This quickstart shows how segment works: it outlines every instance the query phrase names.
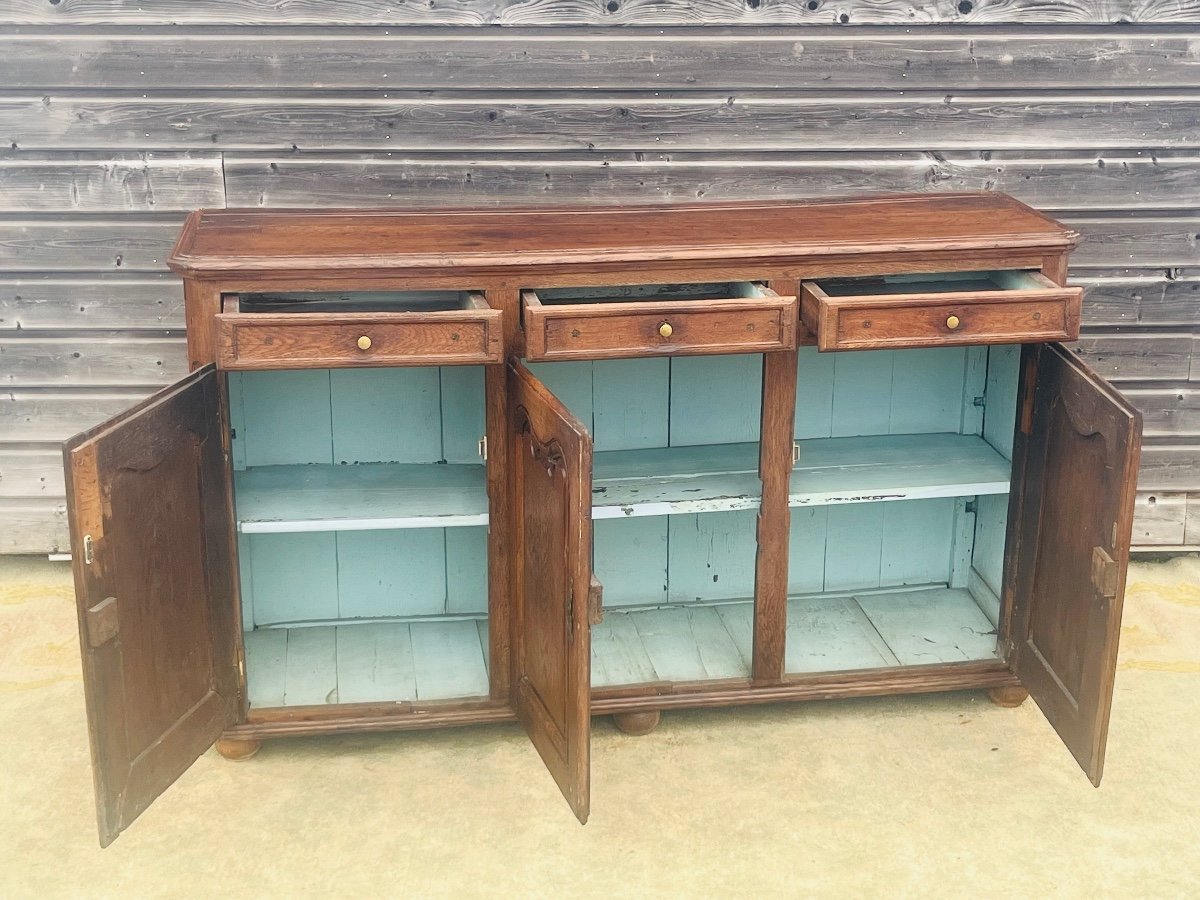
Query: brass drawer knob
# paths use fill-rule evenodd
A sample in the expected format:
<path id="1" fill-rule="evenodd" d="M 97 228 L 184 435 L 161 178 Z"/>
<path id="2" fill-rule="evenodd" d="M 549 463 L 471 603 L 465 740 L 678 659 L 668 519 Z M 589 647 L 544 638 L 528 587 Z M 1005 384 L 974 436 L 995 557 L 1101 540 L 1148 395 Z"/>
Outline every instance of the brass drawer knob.
<path id="1" fill-rule="evenodd" d="M 369 350 L 372 345 L 372 339 L 368 336 L 365 335 L 358 338 L 357 343 L 357 347 L 361 350 Z"/>
<path id="2" fill-rule="evenodd" d="M 960 324 L 960 319 L 955 315 L 950 315 L 946 321 L 946 325 L 950 330 L 954 330 L 958 328 Z"/>
<path id="3" fill-rule="evenodd" d="M 658 332 L 663 338 L 669 338 L 673 333 L 673 328 L 669 322 L 664 322 L 659 325 Z"/>

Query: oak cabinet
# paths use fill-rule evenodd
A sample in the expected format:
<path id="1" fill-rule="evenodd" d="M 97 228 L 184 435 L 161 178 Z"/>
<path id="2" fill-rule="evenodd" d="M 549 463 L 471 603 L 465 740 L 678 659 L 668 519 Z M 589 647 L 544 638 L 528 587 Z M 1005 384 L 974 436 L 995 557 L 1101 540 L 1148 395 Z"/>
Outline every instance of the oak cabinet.
<path id="1" fill-rule="evenodd" d="M 1073 233 L 1001 194 L 863 198 L 838 202 L 499 211 L 196 212 L 188 220 L 170 263 L 184 278 L 192 375 L 65 445 L 73 551 L 101 842 L 107 844 L 213 742 L 229 758 L 249 757 L 267 737 L 520 721 L 580 821 L 588 816 L 590 716 L 611 713 L 624 730 L 644 734 L 671 708 L 975 688 L 1010 706 L 1031 694 L 1094 783 L 1101 778 L 1131 524 L 1141 422 L 1125 400 L 1054 340 L 1077 337 L 1080 292 L 1063 284 Z"/>

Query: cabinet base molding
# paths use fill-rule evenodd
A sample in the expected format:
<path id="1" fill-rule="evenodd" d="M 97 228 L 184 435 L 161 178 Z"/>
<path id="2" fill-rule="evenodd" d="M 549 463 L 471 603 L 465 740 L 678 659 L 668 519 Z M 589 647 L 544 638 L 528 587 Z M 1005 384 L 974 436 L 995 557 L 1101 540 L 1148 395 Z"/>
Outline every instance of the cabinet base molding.
<path id="1" fill-rule="evenodd" d="M 1020 688 L 1016 677 L 1005 664 L 997 660 L 792 676 L 781 684 L 754 687 L 748 680 L 660 683 L 596 689 L 592 692 L 591 715 L 629 716 L 650 713 L 657 717 L 665 709 L 710 708 L 752 704 L 966 690 Z M 467 701 L 432 704 L 354 704 L 251 710 L 248 720 L 227 730 L 224 739 L 255 740 L 266 738 L 341 733 L 402 731 L 516 722 L 516 714 L 504 701 Z"/>
<path id="2" fill-rule="evenodd" d="M 1029 697 L 1029 693 L 1025 688 L 1018 686 L 1002 686 L 988 689 L 987 694 L 992 703 L 1002 708 L 1016 708 L 1023 704 Z"/>
<path id="3" fill-rule="evenodd" d="M 617 713 L 613 715 L 613 721 L 618 730 L 626 734 L 634 736 L 640 736 L 648 734 L 659 725 L 661 718 L 661 710 L 644 710 L 631 712 Z"/>
<path id="4" fill-rule="evenodd" d="M 234 761 L 245 761 L 256 755 L 261 747 L 262 741 L 258 739 L 228 738 L 222 738 L 216 742 L 215 747 L 218 753 L 227 760 Z"/>

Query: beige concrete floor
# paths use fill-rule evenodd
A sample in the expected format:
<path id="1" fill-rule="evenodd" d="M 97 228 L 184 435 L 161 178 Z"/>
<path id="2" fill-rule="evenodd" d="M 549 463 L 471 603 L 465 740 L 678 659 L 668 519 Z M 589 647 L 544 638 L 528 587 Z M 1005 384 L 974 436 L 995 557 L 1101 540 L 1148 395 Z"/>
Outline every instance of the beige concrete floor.
<path id="1" fill-rule="evenodd" d="M 0 897 L 389 896 L 941 896 L 1200 897 L 1200 558 L 1138 565 L 1131 571 L 1105 782 L 1093 790 L 1032 702 L 1006 711 L 971 693 L 668 714 L 659 730 L 641 739 L 621 735 L 606 718 L 594 722 L 592 821 L 579 827 L 518 727 L 491 727 L 432 733 L 293 740 L 269 743 L 253 761 L 232 764 L 208 752 L 107 851 L 97 849 L 71 584 L 65 565 L 0 559 Z"/>

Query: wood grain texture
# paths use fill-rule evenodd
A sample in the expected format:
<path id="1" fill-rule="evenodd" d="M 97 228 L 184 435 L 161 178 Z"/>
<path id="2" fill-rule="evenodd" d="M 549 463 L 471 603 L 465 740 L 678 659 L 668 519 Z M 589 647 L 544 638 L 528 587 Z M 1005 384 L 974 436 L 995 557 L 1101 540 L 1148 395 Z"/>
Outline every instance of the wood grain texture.
<path id="1" fill-rule="evenodd" d="M 1077 338 L 1082 291 L 1078 288 L 1058 288 L 1042 276 L 1029 276 L 1024 282 L 986 285 L 981 289 L 953 289 L 941 292 L 928 291 L 898 283 L 885 290 L 871 287 L 870 280 L 864 280 L 860 296 L 851 285 L 832 295 L 830 283 L 804 282 L 801 288 L 801 314 L 805 325 L 816 335 L 820 350 L 844 350 L 1024 343 Z"/>
<path id="2" fill-rule="evenodd" d="M 0 498 L 0 521 L 4 521 L 4 528 L 0 530 L 0 554 L 25 554 L 70 553 L 70 546 L 65 501 L 60 498 L 26 498 L 10 499 Z"/>
<path id="3" fill-rule="evenodd" d="M 1030 149 L 965 151 L 947 148 L 870 152 L 795 150 L 760 152 L 738 146 L 701 152 L 665 152 L 653 147 L 630 151 L 478 152 L 429 152 L 225 154 L 224 169 L 230 207 L 389 206 L 412 202 L 480 206 L 509 203 L 625 202 L 629 203 L 717 201 L 760 198 L 791 199 L 849 196 L 866 192 L 1003 191 L 1041 210 L 1179 208 L 1200 190 L 1200 159 L 1194 150 L 1062 150 Z"/>
<path id="4" fill-rule="evenodd" d="M 1141 425 L 1138 415 L 1119 395 L 1061 346 L 1027 347 L 1023 359 L 1037 379 L 1027 429 L 1018 427 L 1004 590 L 1009 627 L 1001 626 L 1001 639 L 1007 643 L 1006 658 L 1093 783 L 1101 781 L 1117 656 L 1122 605 L 1132 526 Z"/>
<path id="5" fill-rule="evenodd" d="M 194 277 L 283 277 L 299 271 L 375 272 L 384 275 L 411 268 L 456 266 L 467 279 L 477 266 L 493 274 L 500 267 L 511 277 L 536 277 L 529 267 L 639 263 L 642 280 L 647 278 L 644 263 L 664 263 L 674 281 L 701 262 L 790 259 L 794 261 L 833 256 L 877 257 L 895 251 L 1025 250 L 1028 254 L 1070 250 L 1077 236 L 1065 226 L 1002 194 L 975 193 L 863 197 L 837 202 L 753 202 L 688 206 L 528 208 L 505 211 L 336 210 L 254 211 L 250 210 L 200 211 L 190 216 L 168 261 L 174 271 Z M 595 274 L 582 283 L 604 283 Z M 492 240 L 497 232 L 505 236 L 501 245 Z"/>
<path id="6" fill-rule="evenodd" d="M 145 389 L 92 389 L 19 390 L 10 389 L 0 392 L 0 420 L 3 424 L 3 435 L 6 442 L 44 442 L 61 441 L 133 406 L 150 392 Z"/>
<path id="7" fill-rule="evenodd" d="M 815 9 L 809 0 L 782 0 L 753 7 L 735 0 L 618 0 L 616 6 L 591 0 L 489 0 L 485 4 L 463 0 L 445 0 L 430 7 L 423 3 L 382 6 L 369 0 L 300 0 L 281 10 L 276 0 L 215 0 L 201 5 L 169 0 L 70 0 L 48 5 L 38 0 L 12 0 L 0 18 L 0 22 L 20 24 L 237 24 L 330 24 L 417 25 L 534 25 L 655 26 L 825 23 L 922 25 L 933 23 L 1115 23 L 1148 22 L 1194 23 L 1200 20 L 1200 9 L 1193 0 L 979 0 L 967 9 L 952 0 L 834 0 L 819 0 Z"/>
<path id="8" fill-rule="evenodd" d="M 72 221 L 35 219 L 0 219 L 0 271 L 33 272 L 43 271 L 66 272 L 132 272 L 161 273 L 165 271 L 166 259 L 179 229 L 181 218 L 177 216 L 158 219 L 114 217 L 80 218 Z"/>
<path id="9" fill-rule="evenodd" d="M 101 332 L 83 338 L 36 336 L 19 338 L 0 338 L 0 385 L 11 387 L 44 387 L 89 385 L 154 387 L 169 384 L 188 372 L 185 341 L 182 336 L 133 335 Z"/>
<path id="10" fill-rule="evenodd" d="M 217 374 L 210 367 L 158 394 L 148 402 L 64 445 L 80 635 L 84 661 L 84 680 L 101 846 L 106 846 L 238 718 L 237 664 L 233 653 L 236 580 L 226 488 L 228 476 L 219 428 Z M 85 534 L 96 550 L 94 560 L 83 555 Z"/>
<path id="11" fill-rule="evenodd" d="M 12 94 L 0 96 L 0 133 L 22 150 L 101 148 L 136 150 L 424 150 L 473 150 L 479 146 L 510 150 L 700 150 L 733 146 L 748 150 L 929 149 L 1023 149 L 1186 147 L 1200 143 L 1200 99 L 1191 91 L 1109 93 L 1039 92 L 1033 101 L 1027 93 L 990 91 L 946 92 L 665 92 L 593 97 L 545 92 L 479 94 L 390 92 L 386 94 L 203 96 L 155 93 L 142 96 L 66 93 L 29 97 Z"/>
<path id="12" fill-rule="evenodd" d="M 184 328 L 183 291 L 178 279 L 166 273 L 125 276 L 119 273 L 108 276 L 86 273 L 74 275 L 37 275 L 0 277 L 0 333 L 27 330 L 65 330 L 75 333 L 97 330 L 151 330 L 180 329 Z"/>
<path id="13" fill-rule="evenodd" d="M 1156 269 L 1091 270 L 1079 268 L 1071 272 L 1071 283 L 1084 288 L 1084 322 L 1095 326 L 1137 324 L 1146 325 L 1193 326 L 1196 321 L 1196 311 L 1200 306 L 1200 271 L 1186 268 Z"/>
<path id="14" fill-rule="evenodd" d="M 591 588 L 591 495 L 592 445 L 584 426 L 520 363 L 514 360 L 507 366 L 508 394 L 512 404 L 507 437 L 512 468 L 512 561 L 513 693 L 510 701 L 530 738 L 581 824 L 586 823 L 590 808 L 590 636 L 588 596 Z"/>
<path id="15" fill-rule="evenodd" d="M 179 233 L 178 218 L 160 222 L 143 219 L 103 219 L 85 218 L 60 221 L 0 219 L 0 273 L 75 272 L 80 279 L 93 273 L 129 273 L 133 276 L 164 274 L 166 260 Z M 1184 278 L 1169 286 L 1163 307 L 1153 301 L 1142 302 L 1147 310 L 1161 309 L 1176 318 L 1185 316 L 1194 297 L 1196 280 L 1187 280 L 1186 270 L 1200 265 L 1200 246 L 1195 235 L 1200 232 L 1200 218 L 1183 214 L 1109 217 L 1056 213 L 1054 218 L 1081 234 L 1081 245 L 1072 255 L 1072 264 L 1084 269 L 1151 268 L 1185 270 Z M 946 195 L 931 195 L 931 203 Z M 758 271 L 759 278 L 770 273 Z"/>
<path id="16" fill-rule="evenodd" d="M 0 62 L 0 82 L 12 89 L 56 90 L 102 86 L 115 89 L 223 90 L 233 85 L 253 85 L 259 90 L 467 90 L 524 89 L 598 90 L 807 88 L 938 90 L 1025 88 L 1196 87 L 1198 62 L 1186 34 L 1168 29 L 1017 28 L 1000 31 L 960 25 L 952 29 L 852 29 L 815 26 L 728 29 L 703 23 L 706 27 L 598 32 L 594 30 L 353 30 L 339 33 L 269 29 L 137 33 L 125 29 L 5 33 L 6 54 Z"/>
<path id="17" fill-rule="evenodd" d="M 334 368 L 418 365 L 459 365 L 499 363 L 502 355 L 501 313 L 498 309 L 436 313 L 284 314 L 221 314 L 216 319 L 218 364 L 225 369 L 284 369 L 302 366 Z"/>
<path id="18" fill-rule="evenodd" d="M 1196 358 L 1200 358 L 1196 344 L 1198 338 L 1192 334 L 1161 330 L 1128 329 L 1117 332 L 1090 332 L 1082 335 L 1079 341 L 1072 345 L 1074 350 L 1089 366 L 1108 380 L 1114 382 L 1168 381 L 1187 381 Z"/>
<path id="19" fill-rule="evenodd" d="M 794 349 L 796 337 L 796 297 L 780 297 L 769 290 L 748 292 L 749 296 L 733 299 L 672 300 L 610 303 L 541 304 L 535 291 L 523 292 L 526 341 L 525 356 L 531 360 L 601 359 L 666 355 L 723 354 Z"/>
<path id="20" fill-rule="evenodd" d="M 762 497 L 756 525 L 757 552 L 755 562 L 752 675 L 755 683 L 775 683 L 782 679 L 785 669 L 790 518 L 789 498 L 793 459 L 798 371 L 797 351 L 763 355 L 762 420 L 759 463 Z"/>
<path id="21" fill-rule="evenodd" d="M 187 211 L 199 207 L 225 205 L 222 160 L 218 153 L 161 154 L 145 153 L 87 153 L 53 154 L 31 158 L 24 154 L 11 151 L 0 154 L 0 213 L 77 211 L 84 212 L 154 212 Z"/>

